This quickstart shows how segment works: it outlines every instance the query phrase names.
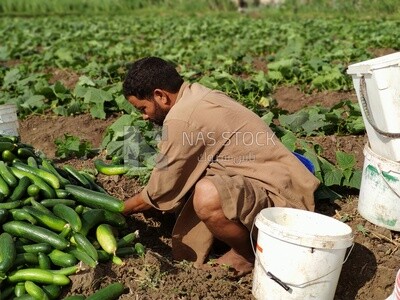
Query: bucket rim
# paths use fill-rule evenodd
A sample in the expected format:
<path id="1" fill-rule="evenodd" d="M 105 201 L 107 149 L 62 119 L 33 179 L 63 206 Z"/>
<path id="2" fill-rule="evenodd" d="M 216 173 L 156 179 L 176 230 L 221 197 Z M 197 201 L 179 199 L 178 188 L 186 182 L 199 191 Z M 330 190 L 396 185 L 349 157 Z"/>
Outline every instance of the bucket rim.
<path id="1" fill-rule="evenodd" d="M 371 148 L 369 144 L 370 143 L 366 143 L 363 150 L 364 155 L 365 159 L 371 160 L 376 163 L 383 163 L 380 166 L 382 170 L 386 171 L 389 169 L 392 171 L 399 172 L 400 174 L 400 162 L 394 161 L 384 157 L 374 152 Z M 381 167 L 384 165 L 384 168 Z"/>
<path id="2" fill-rule="evenodd" d="M 352 229 L 350 226 L 334 218 L 319 213 L 296 208 L 282 207 L 270 207 L 262 210 L 260 212 L 256 217 L 255 224 L 257 228 L 266 234 L 286 242 L 307 247 L 322 249 L 346 249 L 353 245 L 354 241 L 354 237 Z M 323 232 L 316 234 L 309 231 L 303 231 L 280 224 L 276 222 L 281 218 L 283 219 L 289 216 L 295 216 L 304 218 L 304 220 L 310 220 L 310 218 L 318 218 L 320 225 L 330 225 L 329 228 L 335 226 L 340 227 L 340 234 L 320 234 Z M 321 226 L 314 226 L 313 230 L 317 229 L 321 230 Z M 276 216 L 277 220 L 271 220 Z"/>
<path id="3" fill-rule="evenodd" d="M 398 66 L 400 63 L 400 52 L 396 52 L 394 53 L 374 58 L 364 61 L 352 64 L 348 66 L 347 70 L 347 74 L 352 75 L 356 75 L 358 76 L 362 74 L 371 74 L 372 71 L 393 66 Z"/>
<path id="4" fill-rule="evenodd" d="M 13 104 L 1 104 L 0 107 L 0 109 L 4 109 L 11 108 L 16 110 L 17 109 L 17 105 Z"/>

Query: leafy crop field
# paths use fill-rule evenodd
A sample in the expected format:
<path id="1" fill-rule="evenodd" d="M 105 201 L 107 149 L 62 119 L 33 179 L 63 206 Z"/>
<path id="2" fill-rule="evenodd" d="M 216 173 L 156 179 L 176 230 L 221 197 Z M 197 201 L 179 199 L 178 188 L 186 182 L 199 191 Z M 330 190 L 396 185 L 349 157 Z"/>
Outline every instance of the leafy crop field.
<path id="1" fill-rule="evenodd" d="M 76 185 L 82 185 L 75 173 L 64 173 L 71 167 L 80 174 L 84 174 L 107 194 L 123 200 L 141 190 L 151 171 L 156 150 L 157 129 L 141 120 L 140 114 L 127 103 L 121 93 L 122 82 L 128 63 L 144 56 L 160 56 L 174 63 L 187 82 L 197 82 L 224 91 L 255 112 L 272 128 L 290 150 L 302 153 L 312 160 L 316 168 L 316 175 L 322 183 L 316 195 L 317 211 L 338 219 L 352 227 L 355 238 L 355 245 L 343 267 L 335 299 L 385 299 L 392 292 L 395 274 L 399 267 L 400 234 L 376 226 L 363 219 L 356 211 L 364 157 L 362 152 L 367 140 L 364 124 L 350 76 L 345 73 L 349 64 L 400 51 L 399 22 L 395 15 L 385 14 L 385 18 L 377 20 L 379 2 L 371 1 L 368 12 L 348 15 L 333 7 L 318 14 L 312 8 L 292 6 L 250 9 L 244 13 L 238 13 L 231 3 L 208 1 L 208 6 L 194 6 L 189 10 L 183 1 L 176 2 L 187 11 L 176 9 L 168 0 L 153 9 L 139 5 L 124 13 L 106 5 L 96 9 L 87 4 L 93 13 L 77 13 L 72 5 L 70 15 L 61 18 L 57 7 L 40 7 L 40 0 L 35 7 L 18 6 L 7 0 L 1 6 L 0 31 L 3 40 L 0 46 L 0 104 L 17 104 L 22 144 L 35 151 L 36 162 L 42 165 L 43 159 L 51 163 Z M 206 271 L 194 269 L 189 262 L 174 262 L 170 253 L 173 215 L 156 212 L 132 215 L 120 223 L 110 222 L 117 240 L 135 232 L 140 232 L 128 250 L 120 251 L 117 258 L 108 255 L 97 263 L 78 254 L 67 275 L 69 280 L 53 299 L 80 294 L 87 297 L 111 283 L 121 282 L 125 289 L 119 299 L 254 299 L 251 294 L 252 274 L 237 279 L 225 269 Z M 94 163 L 98 158 L 109 163 L 112 156 L 123 156 L 127 125 L 142 137 L 134 148 L 143 155 L 138 164 L 117 175 L 106 175 L 97 170 Z M 16 285 L 5 278 L 0 284 L 1 299 L 13 299 Z M 31 258 L 9 269 L 9 275 L 18 269 L 38 267 L 38 258 Z M 19 206 L 4 209 L 18 209 L 45 200 L 38 196 L 32 201 L 21 196 Z M 92 230 L 87 237 L 99 254 L 104 254 Z M 211 257 L 218 257 L 225 245 L 216 245 Z M 145 246 L 145 254 L 134 250 L 135 242 Z M 75 273 L 77 261 L 84 261 L 86 268 Z M 67 246 L 62 250 L 76 255 L 76 249 Z M 14 162 L 3 158 L 3 162 L 11 168 Z M 118 1 L 123 10 L 128 1 Z M 62 234 L 71 239 L 74 231 Z M 22 243 L 20 237 L 14 236 L 15 243 Z M 53 261 L 51 269 L 61 269 Z M 43 283 L 35 283 L 48 292 Z M 95 208 L 84 202 L 87 210 Z M 34 289 L 29 282 L 28 291 Z M 390 12 L 390 1 L 386 13 Z"/>

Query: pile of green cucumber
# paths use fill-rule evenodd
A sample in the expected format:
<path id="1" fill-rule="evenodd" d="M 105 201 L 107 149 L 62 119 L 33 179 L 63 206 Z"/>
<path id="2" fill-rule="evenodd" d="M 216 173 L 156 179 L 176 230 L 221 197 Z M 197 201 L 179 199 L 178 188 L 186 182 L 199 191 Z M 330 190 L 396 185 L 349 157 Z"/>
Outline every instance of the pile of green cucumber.
<path id="1" fill-rule="evenodd" d="M 136 240 L 138 236 L 137 232 L 128 231 L 126 220 L 123 214 L 123 202 L 107 193 L 102 187 L 97 184 L 94 177 L 67 164 L 61 167 L 56 166 L 52 161 L 38 154 L 32 146 L 21 142 L 18 137 L 0 135 L 0 300 L 59 299 L 63 287 L 70 283 L 69 276 L 77 273 L 84 268 L 94 268 L 100 262 L 111 261 L 116 264 L 123 264 L 121 257 L 133 254 L 143 256 L 145 250 L 144 246 Z M 103 300 L 118 299 L 125 289 L 121 283 L 113 283 L 90 296 L 74 295 L 75 299 Z"/>

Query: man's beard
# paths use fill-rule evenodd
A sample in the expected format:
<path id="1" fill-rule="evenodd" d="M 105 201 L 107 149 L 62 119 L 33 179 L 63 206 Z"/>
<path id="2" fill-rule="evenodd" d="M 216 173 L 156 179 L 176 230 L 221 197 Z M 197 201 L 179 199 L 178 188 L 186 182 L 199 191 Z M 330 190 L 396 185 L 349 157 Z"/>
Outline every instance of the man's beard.
<path id="1" fill-rule="evenodd" d="M 168 112 L 163 110 L 160 105 L 156 102 L 154 100 L 155 106 L 154 118 L 151 121 L 157 125 L 162 126 L 166 116 Z"/>

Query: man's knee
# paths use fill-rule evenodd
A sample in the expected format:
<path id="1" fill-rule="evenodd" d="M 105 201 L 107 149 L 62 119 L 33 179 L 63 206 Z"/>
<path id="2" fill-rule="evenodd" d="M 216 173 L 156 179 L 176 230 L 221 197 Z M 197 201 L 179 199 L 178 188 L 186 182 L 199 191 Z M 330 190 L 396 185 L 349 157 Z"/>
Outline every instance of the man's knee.
<path id="1" fill-rule="evenodd" d="M 196 183 L 194 191 L 193 202 L 194 210 L 201 220 L 202 219 L 209 217 L 212 212 L 221 208 L 220 200 L 218 192 L 214 184 L 209 180 L 204 178 Z"/>

